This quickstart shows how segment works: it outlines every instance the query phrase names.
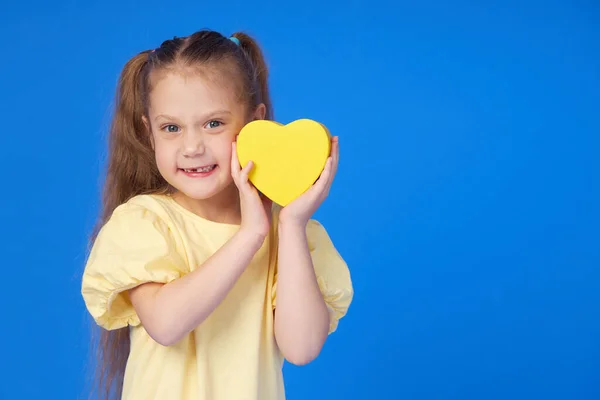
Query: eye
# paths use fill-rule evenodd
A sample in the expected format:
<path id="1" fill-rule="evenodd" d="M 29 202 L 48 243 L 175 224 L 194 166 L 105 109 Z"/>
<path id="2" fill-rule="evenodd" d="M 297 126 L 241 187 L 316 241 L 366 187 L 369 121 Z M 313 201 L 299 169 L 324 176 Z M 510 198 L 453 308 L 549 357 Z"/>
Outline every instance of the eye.
<path id="1" fill-rule="evenodd" d="M 209 128 L 216 128 L 222 125 L 221 121 L 213 120 L 211 122 L 210 120 L 206 126 Z"/>
<path id="2" fill-rule="evenodd" d="M 170 124 L 162 127 L 161 129 L 169 133 L 175 133 L 179 132 L 179 127 L 176 125 Z"/>

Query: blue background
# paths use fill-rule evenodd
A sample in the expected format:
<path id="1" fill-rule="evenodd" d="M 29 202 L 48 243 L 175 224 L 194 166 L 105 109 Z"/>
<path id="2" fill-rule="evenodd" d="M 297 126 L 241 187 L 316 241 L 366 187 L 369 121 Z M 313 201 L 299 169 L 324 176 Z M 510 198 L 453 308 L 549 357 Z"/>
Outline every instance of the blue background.
<path id="1" fill-rule="evenodd" d="M 0 212 L 2 224 L 2 352 L 0 399 L 73 399 L 85 396 L 89 322 L 79 291 L 88 235 L 96 215 L 107 126 L 117 77 L 126 60 L 141 50 L 157 47 L 163 40 L 208 27 L 229 34 L 241 29 L 253 34 L 263 44 L 271 69 L 271 82 L 277 120 L 284 123 L 303 117 L 319 120 L 340 136 L 341 164 L 331 196 L 317 214 L 351 267 L 356 293 L 352 308 L 316 362 L 304 367 L 285 366 L 289 399 L 600 399 L 600 284 L 599 217 L 600 3 L 593 1 L 403 2 L 364 1 L 322 2 L 78 1 L 4 3 L 0 12 L 0 109 L 2 125 L 0 156 L 3 185 Z"/>

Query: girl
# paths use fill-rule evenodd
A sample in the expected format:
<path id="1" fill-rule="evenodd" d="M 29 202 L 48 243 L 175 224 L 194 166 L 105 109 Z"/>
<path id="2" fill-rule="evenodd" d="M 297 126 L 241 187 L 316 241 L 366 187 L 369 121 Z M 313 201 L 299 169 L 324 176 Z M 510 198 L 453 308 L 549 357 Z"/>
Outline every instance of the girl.
<path id="1" fill-rule="evenodd" d="M 338 140 L 333 137 L 331 155 L 319 180 L 304 194 L 283 209 L 276 208 L 247 181 L 253 162 L 241 168 L 236 156 L 235 139 L 242 127 L 251 120 L 273 118 L 267 80 L 267 69 L 260 49 L 250 37 L 239 32 L 229 39 L 213 31 L 201 31 L 184 38 L 165 41 L 159 48 L 138 54 L 126 64 L 120 77 L 115 113 L 110 134 L 110 152 L 103 202 L 103 213 L 83 275 L 82 293 L 87 309 L 102 330 L 100 377 L 107 399 L 115 389 L 117 398 L 129 400 L 171 399 L 220 400 L 285 399 L 282 371 L 283 358 L 300 366 L 314 359 L 349 307 L 354 293 L 349 272 L 322 225 L 310 218 L 328 194 L 338 163 Z"/>

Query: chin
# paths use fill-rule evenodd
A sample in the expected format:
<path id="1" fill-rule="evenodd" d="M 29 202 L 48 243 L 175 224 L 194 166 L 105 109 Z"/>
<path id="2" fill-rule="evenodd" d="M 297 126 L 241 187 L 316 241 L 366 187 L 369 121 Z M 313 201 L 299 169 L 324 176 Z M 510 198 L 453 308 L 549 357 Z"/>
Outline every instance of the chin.
<path id="1" fill-rule="evenodd" d="M 208 188 L 204 190 L 196 188 L 189 188 L 182 187 L 176 189 L 188 198 L 192 200 L 196 200 L 201 201 L 208 200 L 218 195 L 222 190 L 208 189 Z"/>
<path id="2" fill-rule="evenodd" d="M 216 197 L 226 196 L 231 193 L 233 196 L 232 186 L 235 187 L 232 181 L 231 184 L 222 183 L 222 184 L 211 185 L 207 185 L 203 187 L 200 185 L 191 185 L 187 184 L 179 185 L 174 185 L 177 190 L 188 198 L 192 200 L 203 201 L 215 198 Z M 235 191 L 235 195 L 237 195 L 237 191 Z"/>

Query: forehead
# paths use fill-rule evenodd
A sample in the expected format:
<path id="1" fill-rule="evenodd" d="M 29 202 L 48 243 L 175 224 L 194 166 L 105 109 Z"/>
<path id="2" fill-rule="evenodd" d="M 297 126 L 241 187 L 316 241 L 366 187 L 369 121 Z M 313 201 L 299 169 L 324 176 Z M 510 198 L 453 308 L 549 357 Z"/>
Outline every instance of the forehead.
<path id="1" fill-rule="evenodd" d="M 151 90 L 149 94 L 149 113 L 167 113 L 171 115 L 178 115 L 199 112 L 209 112 L 215 109 L 227 109 L 233 113 L 242 106 L 237 95 L 236 87 L 232 82 L 219 76 L 219 74 L 208 71 L 202 71 L 168 70 L 151 76 Z"/>

